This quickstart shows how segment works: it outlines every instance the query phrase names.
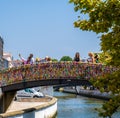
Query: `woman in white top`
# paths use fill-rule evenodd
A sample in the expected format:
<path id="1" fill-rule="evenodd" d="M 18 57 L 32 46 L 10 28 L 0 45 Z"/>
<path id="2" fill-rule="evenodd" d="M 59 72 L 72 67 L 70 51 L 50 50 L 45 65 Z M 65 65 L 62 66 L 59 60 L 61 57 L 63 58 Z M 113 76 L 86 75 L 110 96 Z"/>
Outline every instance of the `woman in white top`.
<path id="1" fill-rule="evenodd" d="M 88 53 L 89 58 L 87 60 L 88 63 L 94 63 L 95 61 L 94 56 L 95 55 L 91 52 Z"/>

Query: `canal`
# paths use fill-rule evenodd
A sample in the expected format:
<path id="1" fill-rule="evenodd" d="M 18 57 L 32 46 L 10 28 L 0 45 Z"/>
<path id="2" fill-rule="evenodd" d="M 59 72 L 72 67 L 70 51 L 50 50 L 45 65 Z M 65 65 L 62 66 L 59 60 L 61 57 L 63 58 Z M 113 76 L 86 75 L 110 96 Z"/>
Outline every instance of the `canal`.
<path id="1" fill-rule="evenodd" d="M 54 94 L 54 97 L 58 98 L 58 112 L 56 118 L 102 118 L 98 116 L 98 112 L 94 109 L 99 108 L 100 108 L 104 102 L 103 100 L 100 100 L 92 98 L 85 97 L 73 94 L 65 93 L 61 92 L 57 92 L 55 90 Z M 120 118 L 120 112 L 115 114 L 114 115 L 112 118 Z"/>

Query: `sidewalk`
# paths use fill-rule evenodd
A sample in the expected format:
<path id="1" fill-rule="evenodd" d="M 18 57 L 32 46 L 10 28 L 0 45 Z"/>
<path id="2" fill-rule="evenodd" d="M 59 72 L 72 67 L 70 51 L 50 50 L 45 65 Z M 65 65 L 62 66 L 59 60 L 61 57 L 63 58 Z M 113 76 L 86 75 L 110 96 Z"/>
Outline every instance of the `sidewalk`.
<path id="1" fill-rule="evenodd" d="M 43 97 L 45 98 L 23 98 L 16 101 L 13 101 L 8 109 L 5 113 L 0 114 L 0 118 L 6 118 L 11 116 L 15 117 L 14 116 L 23 114 L 28 113 L 29 113 L 29 114 L 33 112 L 35 113 L 35 111 L 40 111 L 44 109 L 44 111 L 47 111 L 47 114 L 44 114 L 44 112 L 39 112 L 39 114 L 42 113 L 42 115 L 49 115 L 47 116 L 51 115 L 51 116 L 55 114 L 57 110 L 56 103 L 57 103 L 57 99 L 53 97 L 47 96 Z M 52 109 L 52 112 L 50 112 L 50 109 Z"/>
<path id="2" fill-rule="evenodd" d="M 43 98 L 23 98 L 16 101 L 13 101 L 9 108 L 8 108 L 7 112 L 19 111 L 22 110 L 30 108 L 35 107 L 39 105 L 39 106 L 42 105 L 43 105 L 52 100 L 52 98 L 51 97 L 47 97 L 47 96 Z"/>

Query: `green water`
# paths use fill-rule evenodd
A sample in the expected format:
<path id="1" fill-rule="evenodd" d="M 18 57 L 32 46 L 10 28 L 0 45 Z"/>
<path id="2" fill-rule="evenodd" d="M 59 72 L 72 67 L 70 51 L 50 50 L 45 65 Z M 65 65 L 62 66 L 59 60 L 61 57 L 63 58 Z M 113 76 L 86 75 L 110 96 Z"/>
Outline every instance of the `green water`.
<path id="1" fill-rule="evenodd" d="M 99 108 L 100 108 L 104 101 L 103 100 L 99 100 L 97 99 L 84 97 L 72 94 L 65 93 L 59 92 L 54 92 L 54 95 L 57 99 L 58 97 L 58 112 L 56 118 L 102 118 L 98 116 L 98 112 L 94 109 Z M 120 118 L 120 112 L 115 114 L 114 115 L 112 118 Z"/>

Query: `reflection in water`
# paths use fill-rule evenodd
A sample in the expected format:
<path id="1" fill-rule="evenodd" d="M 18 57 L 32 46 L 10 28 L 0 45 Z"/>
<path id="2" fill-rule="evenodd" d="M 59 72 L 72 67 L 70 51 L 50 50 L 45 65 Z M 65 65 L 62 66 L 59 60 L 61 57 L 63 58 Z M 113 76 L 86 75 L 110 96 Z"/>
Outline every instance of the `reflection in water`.
<path id="1" fill-rule="evenodd" d="M 97 99 L 84 97 L 72 94 L 70 94 L 59 92 L 54 92 L 54 96 L 58 98 L 58 111 L 57 118 L 101 118 L 98 116 L 98 112 L 94 109 L 96 108 L 100 108 L 102 105 L 104 101 L 103 100 L 99 100 Z M 120 114 L 119 113 L 115 115 L 113 115 L 115 116 L 111 118 L 120 118 Z"/>

